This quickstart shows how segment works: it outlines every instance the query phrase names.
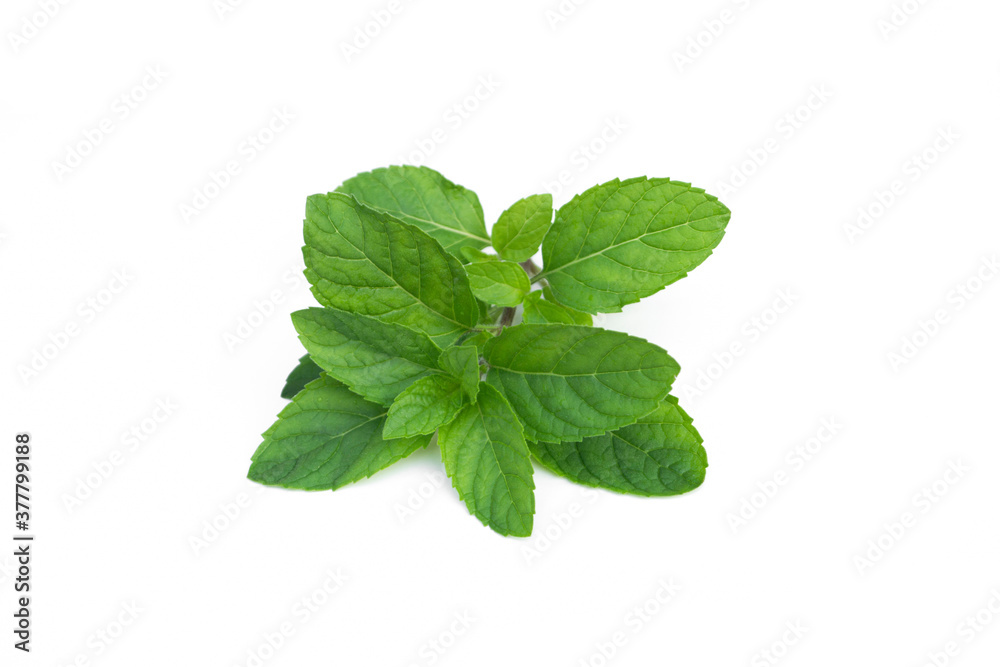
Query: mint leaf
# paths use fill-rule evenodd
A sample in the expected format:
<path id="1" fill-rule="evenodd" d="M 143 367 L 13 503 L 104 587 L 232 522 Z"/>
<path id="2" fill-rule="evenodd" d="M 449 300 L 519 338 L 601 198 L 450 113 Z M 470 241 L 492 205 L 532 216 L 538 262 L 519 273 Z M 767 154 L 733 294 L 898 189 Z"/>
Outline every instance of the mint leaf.
<path id="1" fill-rule="evenodd" d="M 527 440 L 549 442 L 576 441 L 628 425 L 654 410 L 667 393 L 679 370 L 678 364 L 662 349 L 644 340 L 622 333 L 591 327 L 554 324 L 523 324 L 505 330 L 485 345 L 485 357 L 490 367 L 488 382 L 501 390 L 524 425 Z"/>
<path id="2" fill-rule="evenodd" d="M 616 312 L 680 279 L 706 259 L 721 240 L 730 217 L 730 210 L 714 197 L 686 183 L 642 177 L 623 181 L 616 180 L 591 188 L 561 208 L 542 245 L 544 269 L 535 280 L 546 280 L 560 303 L 588 313 Z"/>
<path id="3" fill-rule="evenodd" d="M 475 193 L 446 179 L 439 173 L 427 167 L 394 166 L 360 174 L 344 182 L 336 191 L 352 195 L 364 204 L 388 213 L 393 217 L 422 229 L 439 242 L 448 251 L 455 254 L 463 247 L 481 248 L 490 243 L 486 231 L 483 210 Z"/>
<path id="4" fill-rule="evenodd" d="M 286 383 L 281 393 L 281 398 L 291 399 L 310 382 L 316 379 L 320 376 L 322 369 L 312 361 L 308 354 L 301 356 L 297 365 L 291 372 L 286 379 Z"/>
<path id="5" fill-rule="evenodd" d="M 433 434 L 439 427 L 452 421 L 465 402 L 465 398 L 460 382 L 453 377 L 442 375 L 432 375 L 416 381 L 398 396 L 389 410 L 383 436 L 390 438 L 398 438 L 411 436 Z"/>
<path id="6" fill-rule="evenodd" d="M 305 273 L 319 302 L 325 306 L 358 313 L 423 331 L 445 344 L 476 324 L 479 318 L 479 308 L 469 286 L 468 279 L 459 261 L 445 252 L 439 243 L 418 229 L 365 206 L 347 194 L 332 193 L 308 197 L 305 227 Z"/>
<path id="7" fill-rule="evenodd" d="M 475 248 L 469 247 L 463 247 L 460 254 L 462 258 L 468 262 L 495 261 L 501 261 L 500 257 L 494 254 L 487 253 Z"/>
<path id="8" fill-rule="evenodd" d="M 528 275 L 517 263 L 499 260 L 474 262 L 466 265 L 465 269 L 469 277 L 471 288 L 476 297 L 486 302 L 506 307 L 518 306 L 531 289 Z"/>
<path id="9" fill-rule="evenodd" d="M 531 293 L 524 299 L 523 322 L 531 324 L 565 324 L 591 326 L 593 321 L 591 316 L 542 298 L 544 293 L 536 291 Z"/>
<path id="10" fill-rule="evenodd" d="M 665 496 L 681 494 L 695 489 L 703 482 L 708 463 L 701 437 L 692 425 L 692 420 L 672 396 L 667 396 L 657 409 L 636 423 L 605 434 L 574 443 L 530 443 L 529 447 L 537 460 L 552 471 L 580 484 L 609 489 L 617 492 L 645 496 Z"/>
<path id="11" fill-rule="evenodd" d="M 492 230 L 492 245 L 503 259 L 518 262 L 527 261 L 538 252 L 541 243 L 552 222 L 553 214 L 553 202 L 551 194 L 542 194 L 527 197 L 517 202 L 502 214 Z"/>
<path id="12" fill-rule="evenodd" d="M 439 429 L 438 438 L 446 469 L 455 487 L 471 513 L 501 535 L 527 536 L 531 534 L 534 510 L 533 471 L 528 450 L 516 418 L 508 404 L 494 388 L 484 384 L 479 391 L 477 401 L 463 409 L 451 423 Z"/>
<path id="13" fill-rule="evenodd" d="M 280 413 L 276 422 L 265 434 L 265 439 L 253 457 L 248 476 L 253 481 L 268 485 L 307 490 L 332 490 L 370 476 L 428 444 L 430 436 L 385 441 L 381 435 L 387 409 L 363 399 L 332 378 L 324 375 L 306 386 Z"/>
<path id="14" fill-rule="evenodd" d="M 441 354 L 439 361 L 440 367 L 459 381 L 463 390 L 470 401 L 475 401 L 478 393 L 480 382 L 479 352 L 474 339 L 460 345 L 456 345 L 445 349 Z"/>
<path id="15" fill-rule="evenodd" d="M 292 313 L 292 319 L 301 341 L 314 361 L 331 376 L 347 385 L 354 392 L 369 400 L 386 405 L 391 404 L 397 395 L 418 379 L 438 369 L 437 362 L 440 350 L 426 335 L 396 324 L 387 323 L 370 317 L 332 309 L 311 308 Z"/>

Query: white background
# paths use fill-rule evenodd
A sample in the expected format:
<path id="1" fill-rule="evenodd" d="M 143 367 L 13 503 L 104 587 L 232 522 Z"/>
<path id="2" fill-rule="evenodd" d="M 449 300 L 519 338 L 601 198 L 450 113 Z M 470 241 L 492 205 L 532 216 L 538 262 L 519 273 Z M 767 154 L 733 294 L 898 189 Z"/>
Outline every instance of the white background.
<path id="1" fill-rule="evenodd" d="M 28 430 L 34 438 L 34 650 L 29 657 L 12 650 L 12 546 L 1 549 L 3 665 L 255 665 L 365 665 L 768 665 L 810 665 L 923 665 L 929 660 L 969 667 L 994 664 L 1000 652 L 1000 555 L 997 429 L 1000 283 L 987 264 L 1000 250 L 995 200 L 1000 108 L 995 1 L 914 2 L 891 27 L 892 1 L 699 3 L 591 0 L 557 15 L 558 2 L 407 0 L 358 54 L 343 49 L 390 2 L 247 2 L 222 10 L 210 0 L 158 3 L 100 0 L 65 4 L 7 0 L 2 15 L 0 257 L 3 369 L 1 379 L 4 495 L 12 491 L 14 433 Z M 300 272 L 304 199 L 361 171 L 402 161 L 426 163 L 479 193 L 490 223 L 515 199 L 551 188 L 558 202 L 612 177 L 669 176 L 707 188 L 734 210 L 728 234 L 716 253 L 687 279 L 601 323 L 660 343 L 684 366 L 677 391 L 704 437 L 711 464 L 705 486 L 684 497 L 650 500 L 590 492 L 538 470 L 535 535 L 529 540 L 501 539 L 468 515 L 431 450 L 338 493 L 298 493 L 260 488 L 244 480 L 250 455 L 283 403 L 278 391 L 301 351 L 287 314 L 313 302 Z M 240 168 L 223 189 L 209 185 L 230 160 Z M 13 509 L 4 505 L 0 536 L 9 545 Z M 265 645 L 283 626 L 293 631 L 274 652 Z M 194 216 L 182 213 L 207 189 L 211 197 Z M 793 453 L 819 434 L 808 463 Z M 267 134 L 276 110 L 294 118 Z M 870 225 L 855 228 L 861 208 L 874 211 Z M 327 594 L 329 571 L 347 580 Z M 668 600 L 660 581 L 679 587 Z"/>

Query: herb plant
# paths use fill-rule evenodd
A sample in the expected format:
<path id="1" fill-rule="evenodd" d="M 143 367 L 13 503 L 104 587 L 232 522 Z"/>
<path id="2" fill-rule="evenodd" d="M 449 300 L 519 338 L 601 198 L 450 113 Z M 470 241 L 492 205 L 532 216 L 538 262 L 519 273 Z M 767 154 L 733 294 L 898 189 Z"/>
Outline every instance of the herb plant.
<path id="1" fill-rule="evenodd" d="M 592 314 L 616 312 L 680 279 L 709 256 L 722 238 L 731 213 L 718 199 L 689 184 L 660 178 L 619 179 L 589 189 L 555 212 L 551 195 L 531 195 L 503 212 L 488 235 L 478 196 L 426 167 L 398 166 L 359 174 L 331 193 L 308 197 L 304 227 L 306 276 L 320 306 L 292 313 L 292 320 L 307 353 L 288 377 L 282 396 L 290 399 L 253 456 L 248 478 L 262 484 L 308 490 L 332 490 L 360 480 L 427 446 L 436 435 L 446 470 L 469 512 L 501 535 L 529 536 L 535 508 L 532 460 L 573 482 L 641 496 L 673 496 L 697 488 L 704 479 L 708 459 L 692 420 L 669 392 L 680 367 L 666 351 L 644 339 L 592 326 Z M 542 266 L 532 261 L 541 249 Z"/>

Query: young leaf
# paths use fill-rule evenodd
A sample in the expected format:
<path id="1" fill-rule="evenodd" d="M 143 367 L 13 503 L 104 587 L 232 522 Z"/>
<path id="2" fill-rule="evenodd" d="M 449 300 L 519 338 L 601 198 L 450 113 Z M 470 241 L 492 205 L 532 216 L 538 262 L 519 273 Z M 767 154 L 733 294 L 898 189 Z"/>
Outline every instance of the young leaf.
<path id="1" fill-rule="evenodd" d="M 297 365 L 291 372 L 286 379 L 286 383 L 281 393 L 281 398 L 291 399 L 309 383 L 316 379 L 320 376 L 322 369 L 306 354 L 301 357 Z"/>
<path id="2" fill-rule="evenodd" d="M 680 279 L 706 259 L 721 240 L 730 217 L 730 210 L 714 197 L 688 184 L 664 179 L 635 178 L 627 181 L 616 180 L 590 189 L 561 208 L 542 245 L 544 269 L 535 279 L 546 279 L 560 303 L 588 313 L 616 312 Z"/>
<path id="3" fill-rule="evenodd" d="M 437 362 L 440 350 L 425 334 L 365 316 L 332 309 L 310 308 L 292 313 L 292 319 L 301 341 L 314 361 L 331 376 L 347 385 L 352 391 L 373 402 L 390 405 L 397 395 L 418 379 L 438 369 Z"/>
<path id="4" fill-rule="evenodd" d="M 462 265 L 433 239 L 422 231 L 363 205 L 349 195 L 333 193 L 308 197 L 305 227 L 305 273 L 319 302 L 328 307 L 354 312 L 423 331 L 445 345 L 476 324 L 479 318 L 479 309 Z"/>
<path id="5" fill-rule="evenodd" d="M 523 322 L 530 324 L 564 324 L 590 326 L 593 324 L 592 316 L 542 298 L 543 294 L 541 291 L 533 291 L 524 299 Z"/>
<path id="6" fill-rule="evenodd" d="M 463 247 L 460 254 L 463 259 L 468 262 L 495 261 L 501 261 L 500 257 L 494 254 L 487 253 L 475 248 L 469 247 Z"/>
<path id="7" fill-rule="evenodd" d="M 324 375 L 309 384 L 281 411 L 275 424 L 266 432 L 264 441 L 254 455 L 248 475 L 249 479 L 262 484 L 307 490 L 333 490 L 367 477 L 427 445 L 430 440 L 430 435 L 384 441 L 382 433 L 387 409 L 363 399 L 329 376 Z"/>
<path id="8" fill-rule="evenodd" d="M 679 370 L 678 364 L 662 349 L 640 338 L 598 328 L 552 324 L 522 324 L 505 330 L 485 345 L 485 357 L 490 367 L 488 382 L 501 390 L 524 425 L 527 440 L 548 442 L 577 441 L 631 424 L 652 411 L 666 395 Z"/>
<path id="9" fill-rule="evenodd" d="M 346 181 L 337 191 L 352 195 L 364 204 L 388 213 L 394 217 L 421 229 L 437 240 L 448 251 L 456 255 L 462 247 L 481 248 L 490 243 L 486 231 L 483 210 L 475 193 L 446 179 L 439 173 L 427 167 L 394 166 L 360 174 Z"/>
<path id="10" fill-rule="evenodd" d="M 527 536 L 531 534 L 534 510 L 533 471 L 528 450 L 517 419 L 504 399 L 493 387 L 484 384 L 480 389 L 475 403 L 464 408 L 451 423 L 439 429 L 438 438 L 446 469 L 455 487 L 471 513 L 501 535 Z"/>
<path id="11" fill-rule="evenodd" d="M 506 307 L 512 307 L 519 304 L 531 289 L 528 275 L 517 263 L 502 261 L 483 261 L 467 264 L 465 268 L 467 272 L 472 290 L 476 297 L 486 302 Z"/>
<path id="12" fill-rule="evenodd" d="M 467 341 L 461 345 L 455 345 L 445 349 L 441 354 L 439 361 L 440 367 L 459 381 L 463 390 L 470 401 L 475 401 L 478 393 L 480 382 L 479 351 L 474 341 Z"/>
<path id="13" fill-rule="evenodd" d="M 431 375 L 417 381 L 399 395 L 389 410 L 383 436 L 390 438 L 396 438 L 432 434 L 441 426 L 452 421 L 465 402 L 462 386 L 457 379 L 444 375 Z"/>
<path id="14" fill-rule="evenodd" d="M 617 492 L 645 496 L 665 496 L 681 494 L 695 489 L 703 482 L 708 463 L 701 437 L 692 425 L 692 420 L 680 407 L 673 396 L 667 396 L 657 409 L 634 424 L 600 436 L 588 438 L 576 443 L 530 443 L 529 447 L 537 460 L 552 471 L 580 484 L 609 489 Z"/>
<path id="15" fill-rule="evenodd" d="M 553 214 L 553 202 L 551 194 L 531 195 L 519 201 L 502 214 L 492 230 L 492 244 L 502 258 L 516 262 L 526 261 L 537 253 L 541 243 L 552 222 Z"/>

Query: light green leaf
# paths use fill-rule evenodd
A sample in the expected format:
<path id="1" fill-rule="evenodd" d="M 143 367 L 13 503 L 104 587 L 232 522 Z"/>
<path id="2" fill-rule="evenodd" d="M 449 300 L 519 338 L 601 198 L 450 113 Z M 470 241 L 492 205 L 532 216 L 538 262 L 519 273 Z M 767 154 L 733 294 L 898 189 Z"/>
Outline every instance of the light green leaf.
<path id="1" fill-rule="evenodd" d="M 291 399 L 309 383 L 316 379 L 320 376 L 322 369 L 306 354 L 301 357 L 297 365 L 288 376 L 284 387 L 281 393 L 281 398 Z"/>
<path id="2" fill-rule="evenodd" d="M 530 281 L 526 272 L 516 263 L 504 261 L 481 261 L 467 264 L 465 268 L 468 274 L 471 287 L 476 297 L 488 303 L 512 308 L 520 303 L 530 290 Z"/>
<path id="3" fill-rule="evenodd" d="M 648 496 L 665 496 L 681 494 L 695 489 L 703 482 L 708 463 L 701 437 L 693 426 L 691 418 L 679 406 L 676 398 L 668 395 L 658 408 L 635 423 L 604 435 L 588 438 L 576 443 L 529 443 L 529 447 L 536 458 L 547 468 L 578 483 L 629 494 Z"/>
<path id="4" fill-rule="evenodd" d="M 460 253 L 463 259 L 469 262 L 494 261 L 501 261 L 500 257 L 494 254 L 487 253 L 475 248 L 469 247 L 463 247 Z"/>
<path id="5" fill-rule="evenodd" d="M 626 305 L 651 295 L 683 277 L 706 259 L 721 240 L 730 217 L 730 210 L 714 197 L 686 183 L 642 177 L 623 181 L 615 180 L 586 191 L 561 208 L 542 245 L 544 269 L 534 280 L 548 280 L 558 302 L 588 313 L 618 312 Z"/>
<path id="6" fill-rule="evenodd" d="M 347 385 L 354 392 L 369 400 L 389 406 L 397 395 L 418 379 L 437 370 L 437 361 L 441 351 L 426 335 L 399 325 L 344 311 L 320 308 L 310 308 L 292 313 L 293 323 L 303 344 L 314 361 L 331 376 Z"/>
<path id="7" fill-rule="evenodd" d="M 451 253 L 456 254 L 463 247 L 481 248 L 490 242 L 486 231 L 483 211 L 476 193 L 445 179 L 440 173 L 426 167 L 394 166 L 360 174 L 347 181 L 336 190 L 352 195 L 368 206 L 384 211 L 396 218 L 420 228 L 434 238 Z"/>
<path id="8" fill-rule="evenodd" d="M 418 380 L 398 396 L 389 410 L 384 432 L 386 438 L 396 438 L 432 434 L 441 426 L 450 422 L 462 407 L 465 399 L 460 382 L 456 379 L 445 375 L 431 375 Z"/>
<path id="9" fill-rule="evenodd" d="M 679 370 L 678 364 L 662 349 L 644 340 L 621 333 L 592 327 L 555 324 L 523 324 L 505 330 L 485 345 L 485 357 L 490 367 L 487 381 L 501 390 L 524 425 L 527 440 L 548 442 L 577 441 L 628 425 L 654 410 L 666 395 Z"/>
<path id="10" fill-rule="evenodd" d="M 591 326 L 593 322 L 591 316 L 542 298 L 543 294 L 541 291 L 533 291 L 524 299 L 523 322 L 531 324 L 565 324 Z"/>
<path id="11" fill-rule="evenodd" d="M 266 432 L 264 441 L 254 455 L 248 476 L 253 481 L 268 485 L 307 490 L 332 490 L 370 476 L 428 444 L 430 436 L 384 441 L 382 434 L 386 413 L 385 408 L 359 397 L 342 384 L 325 374 L 309 384 L 281 411 L 275 424 Z"/>
<path id="12" fill-rule="evenodd" d="M 451 424 L 439 428 L 438 437 L 446 469 L 455 487 L 471 513 L 495 531 L 503 535 L 527 536 L 531 533 L 534 513 L 533 470 L 528 450 L 516 417 L 505 400 L 493 387 L 484 384 L 479 391 L 477 401 L 463 409 Z"/>
<path id="13" fill-rule="evenodd" d="M 358 313 L 423 331 L 445 345 L 476 324 L 479 318 L 479 309 L 462 265 L 429 236 L 415 227 L 396 220 L 383 213 L 367 208 L 348 195 L 333 193 L 308 197 L 305 227 L 305 273 L 319 302 L 325 306 Z"/>
<path id="14" fill-rule="evenodd" d="M 455 345 L 445 349 L 440 356 L 439 365 L 444 370 L 460 381 L 462 388 L 471 401 L 475 401 L 477 396 L 480 383 L 479 351 L 475 341 L 467 341 L 460 345 Z"/>
<path id="15" fill-rule="evenodd" d="M 552 222 L 553 214 L 553 202 L 551 194 L 531 195 L 519 201 L 502 214 L 492 230 L 492 245 L 503 259 L 518 262 L 526 261 L 536 254 L 542 241 Z"/>

